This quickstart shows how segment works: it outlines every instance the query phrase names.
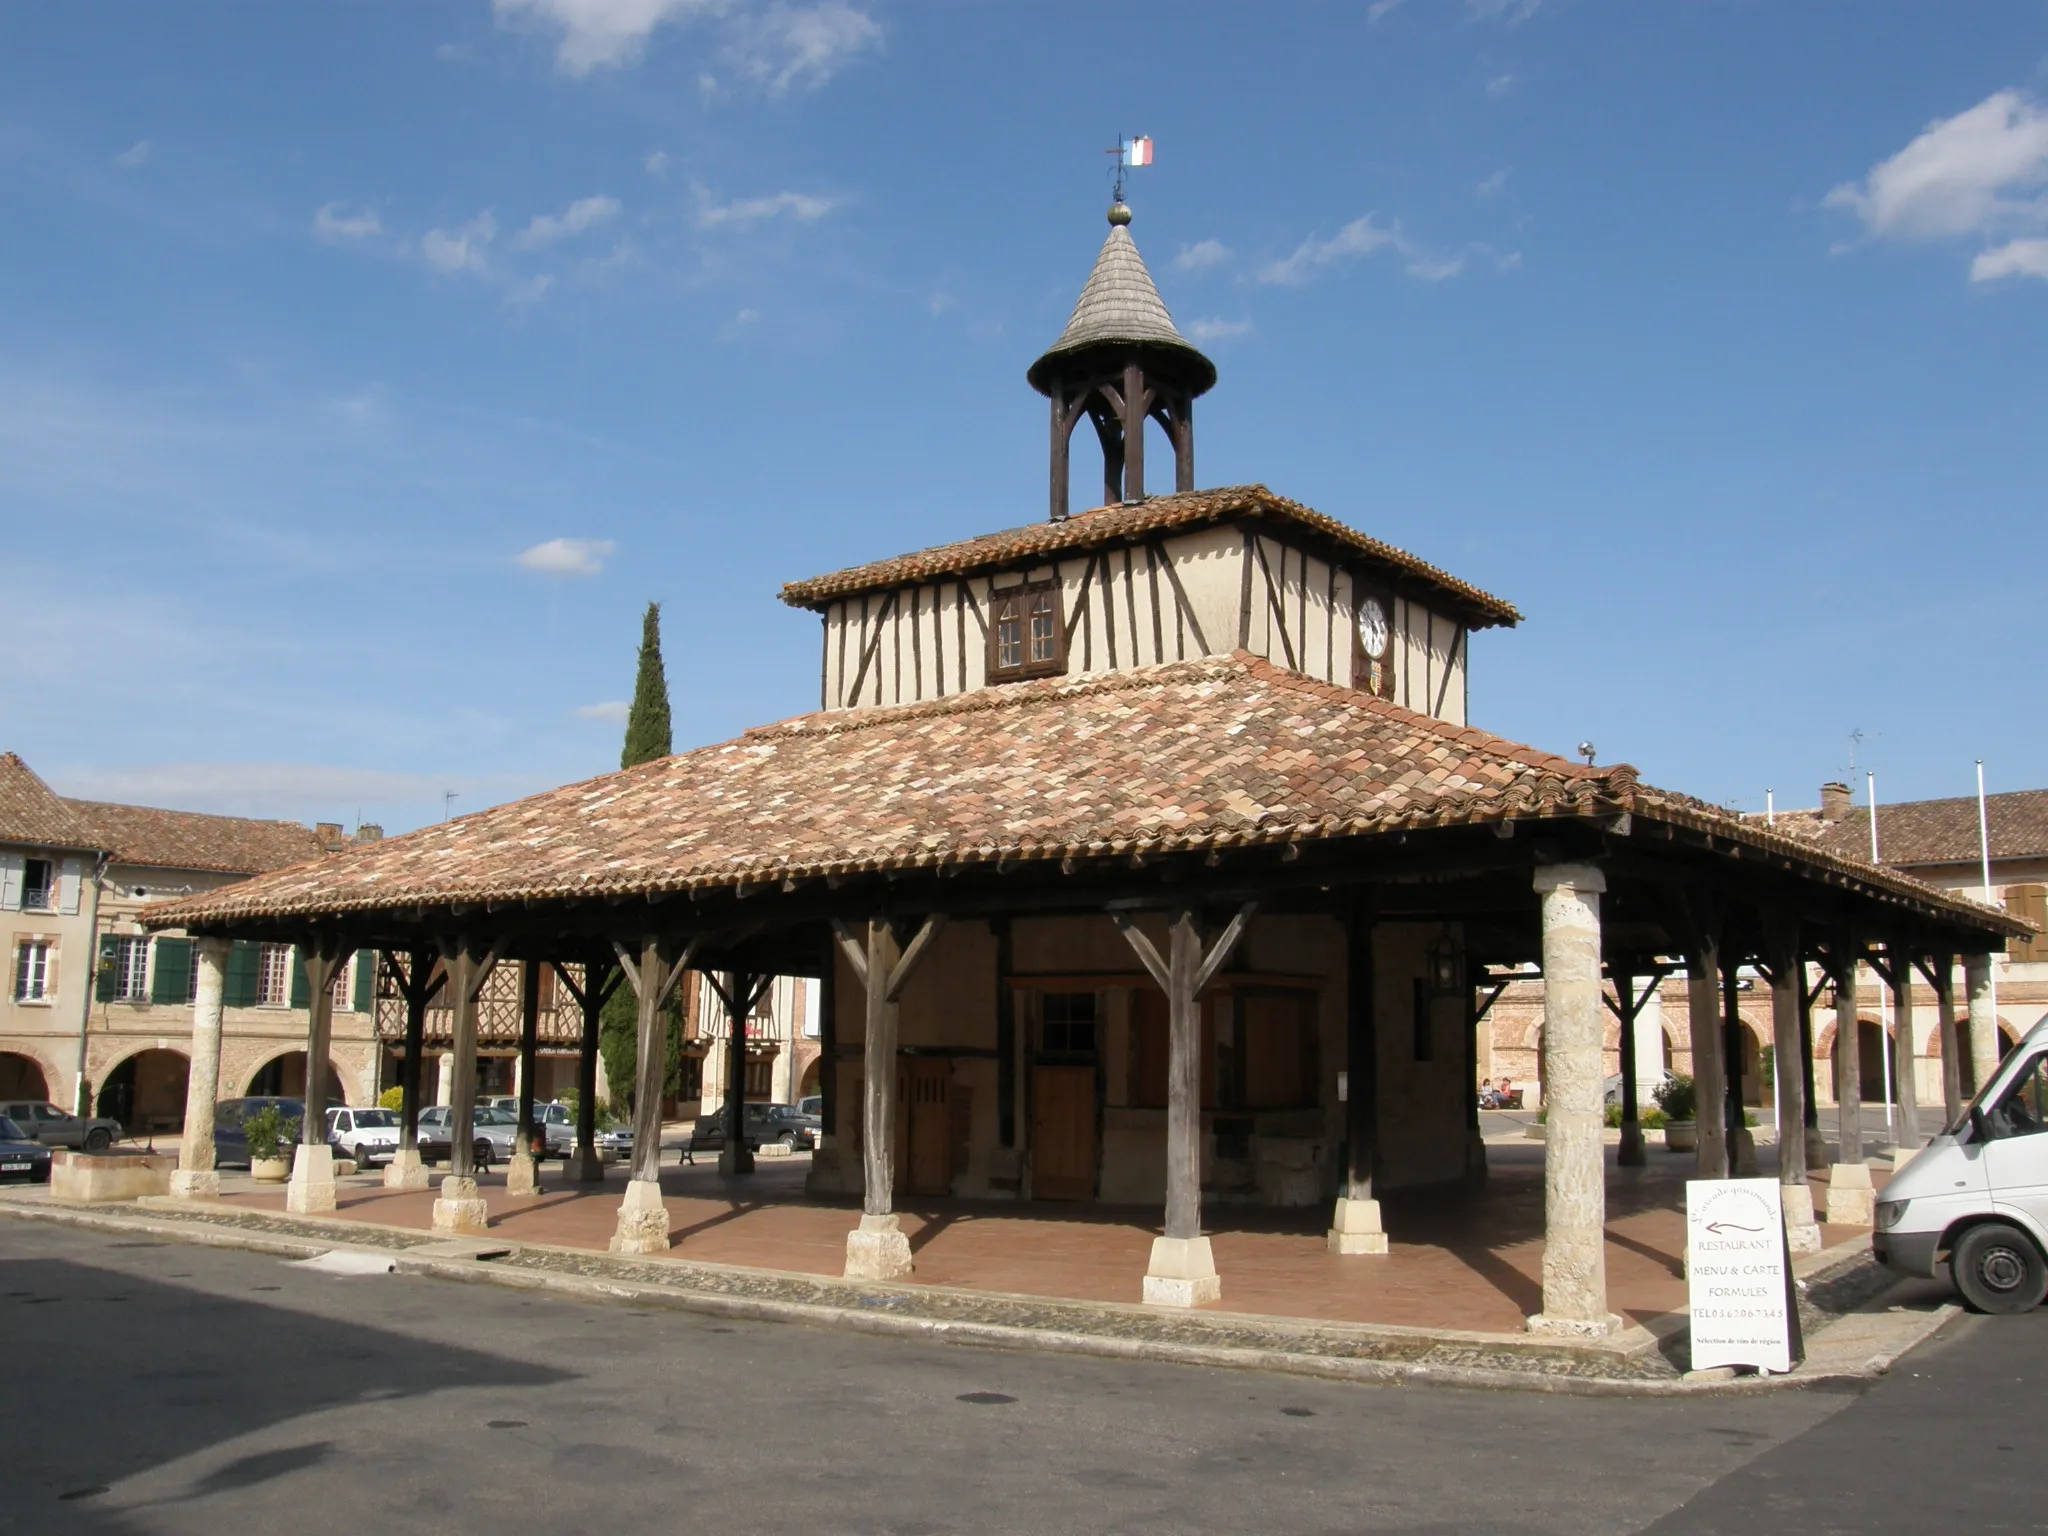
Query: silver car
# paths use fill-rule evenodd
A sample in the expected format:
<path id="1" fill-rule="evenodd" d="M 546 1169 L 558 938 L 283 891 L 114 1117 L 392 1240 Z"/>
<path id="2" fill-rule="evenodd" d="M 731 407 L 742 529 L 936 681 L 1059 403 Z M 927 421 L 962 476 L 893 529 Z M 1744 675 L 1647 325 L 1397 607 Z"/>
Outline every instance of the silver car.
<path id="1" fill-rule="evenodd" d="M 26 1137 L 49 1147 L 62 1147 L 90 1151 L 103 1151 L 126 1133 L 119 1121 L 105 1117 L 84 1118 L 72 1115 L 45 1101 L 13 1101 L 0 1105 L 0 1116 L 14 1121 Z"/>
<path id="2" fill-rule="evenodd" d="M 487 1169 L 495 1162 L 508 1160 L 514 1151 L 518 1130 L 516 1115 L 500 1110 L 479 1107 L 473 1113 L 473 1158 L 478 1169 Z M 419 1118 L 418 1147 L 423 1162 L 430 1164 L 449 1159 L 451 1153 L 450 1110 L 448 1106 L 435 1106 L 423 1112 Z"/>

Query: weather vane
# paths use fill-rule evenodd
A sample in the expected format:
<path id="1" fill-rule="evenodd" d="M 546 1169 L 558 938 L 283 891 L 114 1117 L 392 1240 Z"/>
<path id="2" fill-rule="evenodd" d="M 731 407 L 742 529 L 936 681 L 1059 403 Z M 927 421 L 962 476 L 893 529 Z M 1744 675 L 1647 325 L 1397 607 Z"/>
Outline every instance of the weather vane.
<path id="1" fill-rule="evenodd" d="M 1126 139 L 1120 136 L 1117 146 L 1102 152 L 1116 157 L 1113 190 L 1113 202 L 1121 204 L 1124 199 L 1124 179 L 1127 169 L 1150 166 L 1153 162 L 1153 142 L 1149 136 L 1140 135 Z"/>

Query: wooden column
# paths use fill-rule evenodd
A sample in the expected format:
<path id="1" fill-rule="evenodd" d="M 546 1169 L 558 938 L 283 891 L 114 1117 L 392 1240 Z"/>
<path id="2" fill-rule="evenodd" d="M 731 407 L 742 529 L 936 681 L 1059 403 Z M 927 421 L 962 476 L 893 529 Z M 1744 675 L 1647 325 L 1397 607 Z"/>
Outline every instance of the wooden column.
<path id="1" fill-rule="evenodd" d="M 480 1232 L 488 1227 L 488 1208 L 476 1184 L 473 1146 L 475 1135 L 477 1000 L 502 951 L 497 947 L 486 950 L 472 938 L 458 937 L 444 945 L 445 986 L 452 1015 L 452 1057 L 449 1090 L 450 1173 L 442 1180 L 440 1195 L 433 1207 L 434 1229 L 449 1232 Z"/>
<path id="2" fill-rule="evenodd" d="M 636 992 L 638 1057 L 634 1104 L 634 1142 L 631 1172 L 609 1246 L 612 1252 L 643 1254 L 667 1252 L 669 1244 L 669 1216 L 662 1201 L 659 1181 L 661 1092 L 667 1071 L 667 1032 L 662 1009 L 701 943 L 701 935 L 678 947 L 673 941 L 651 934 L 641 939 L 636 952 L 614 940 L 614 948 L 626 979 Z"/>
<path id="3" fill-rule="evenodd" d="M 1050 455 L 1050 519 L 1055 522 L 1064 520 L 1068 511 L 1069 445 L 1075 419 L 1069 414 L 1064 389 L 1054 391 L 1050 399 L 1051 434 Z"/>
<path id="4" fill-rule="evenodd" d="M 521 1019 L 515 1145 L 507 1170 L 507 1194 L 530 1195 L 538 1194 L 538 1156 L 530 1150 L 533 1124 L 534 1078 L 539 1020 L 542 963 L 530 959 L 521 962 Z"/>
<path id="5" fill-rule="evenodd" d="M 1725 1080 L 1722 1059 L 1722 1036 L 1719 997 L 1719 934 L 1714 928 L 1703 925 L 1694 933 L 1687 956 L 1689 1033 L 1693 1059 L 1696 1135 L 1695 1178 L 1718 1179 L 1727 1177 L 1728 1155 L 1725 1125 Z"/>
<path id="6" fill-rule="evenodd" d="M 1916 1031 L 1912 990 L 1913 956 L 1896 940 L 1886 947 L 1894 1002 L 1893 1048 L 1895 1085 L 1899 1119 L 1896 1143 L 1908 1149 L 1918 1149 L 1922 1144 L 1917 1073 Z"/>
<path id="7" fill-rule="evenodd" d="M 1746 1126 L 1746 1107 L 1742 1092 L 1743 1028 L 1739 1007 L 1740 989 L 1739 981 L 1740 951 L 1725 945 L 1721 957 L 1723 1012 L 1722 1055 L 1725 1066 L 1725 1132 L 1729 1172 L 1731 1177 L 1755 1177 L 1758 1168 L 1753 1140 Z"/>
<path id="8" fill-rule="evenodd" d="M 1006 917 L 990 920 L 996 948 L 995 1000 L 998 1147 L 1013 1150 L 1017 1143 L 1016 1129 L 1018 1084 L 1015 1009 L 1015 995 L 1010 983 L 1010 973 L 1013 967 L 1013 946 L 1010 922 Z"/>
<path id="9" fill-rule="evenodd" d="M 1126 365 L 1123 375 L 1123 404 L 1124 470 L 1122 500 L 1139 501 L 1144 495 L 1145 465 L 1144 459 L 1148 393 L 1142 368 L 1135 363 Z"/>
<path id="10" fill-rule="evenodd" d="M 592 950 L 582 964 L 580 981 L 572 978 L 563 963 L 554 962 L 557 985 L 574 999 L 580 1009 L 580 1031 L 577 1082 L 577 1120 L 576 1149 L 569 1160 L 568 1177 L 576 1183 L 601 1183 L 605 1174 L 594 1145 L 596 1109 L 596 1078 L 603 1008 L 624 978 L 611 960 Z"/>
<path id="11" fill-rule="evenodd" d="M 819 987 L 820 1099 L 821 1135 L 836 1137 L 838 1129 L 837 947 L 828 936 L 825 942 Z"/>
<path id="12" fill-rule="evenodd" d="M 1179 397 L 1175 414 L 1176 490 L 1179 494 L 1195 490 L 1193 429 L 1194 397 L 1190 392 Z"/>
<path id="13" fill-rule="evenodd" d="M 1774 1072 L 1778 1130 L 1778 1157 L 1782 1207 L 1790 1252 L 1817 1252 L 1822 1241 L 1814 1210 L 1806 1155 L 1804 1074 L 1801 1070 L 1804 984 L 1799 920 L 1787 912 L 1766 913 L 1765 940 L 1772 992 Z"/>
<path id="14" fill-rule="evenodd" d="M 1167 1144 L 1164 1232 L 1154 1243 L 1143 1294 L 1148 1303 L 1186 1307 L 1220 1299 L 1220 1285 L 1209 1241 L 1201 1232 L 1200 1193 L 1201 1112 L 1200 995 L 1240 941 L 1256 907 L 1247 902 L 1205 955 L 1196 912 L 1185 907 L 1171 913 L 1169 953 L 1164 959 L 1128 913 L 1116 913 L 1113 917 L 1142 963 L 1169 1000 Z"/>
<path id="15" fill-rule="evenodd" d="M 720 1152 L 718 1164 L 721 1174 L 734 1175 L 754 1172 L 754 1156 L 745 1144 L 745 1115 L 746 1023 L 774 978 L 736 970 L 726 973 L 722 983 L 714 976 L 712 984 L 727 1012 L 729 1022 L 726 1062 L 726 1079 L 722 1113 L 726 1140 Z"/>
<path id="16" fill-rule="evenodd" d="M 1333 1253 L 1383 1255 L 1389 1249 L 1373 1187 L 1375 1154 L 1377 1149 L 1378 1043 L 1376 1024 L 1375 909 L 1370 901 L 1355 902 L 1346 915 L 1346 1162 L 1343 1185 L 1325 1241 Z"/>

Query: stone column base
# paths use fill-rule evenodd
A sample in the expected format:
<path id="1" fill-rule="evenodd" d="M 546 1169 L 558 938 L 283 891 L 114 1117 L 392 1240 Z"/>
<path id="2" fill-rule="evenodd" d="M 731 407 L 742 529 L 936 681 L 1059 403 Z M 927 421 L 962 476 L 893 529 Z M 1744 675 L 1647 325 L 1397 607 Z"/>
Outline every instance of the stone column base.
<path id="1" fill-rule="evenodd" d="M 432 1220 L 434 1231 L 455 1233 L 482 1232 L 489 1229 L 488 1204 L 479 1196 L 477 1182 L 472 1178 L 448 1176 L 441 1181 L 441 1193 L 433 1205 Z"/>
<path id="2" fill-rule="evenodd" d="M 901 1232 L 899 1218 L 894 1214 L 879 1215 L 863 1214 L 859 1228 L 848 1233 L 844 1274 L 846 1278 L 869 1280 L 888 1280 L 910 1275 L 914 1267 L 907 1236 Z"/>
<path id="3" fill-rule="evenodd" d="M 395 1190 L 426 1190 L 429 1186 L 429 1177 L 418 1150 L 401 1150 L 394 1152 L 384 1171 L 383 1180 L 385 1188 Z"/>
<path id="4" fill-rule="evenodd" d="M 1384 1255 L 1388 1253 L 1388 1240 L 1382 1227 L 1379 1203 L 1376 1199 L 1358 1199 L 1341 1196 L 1336 1202 L 1332 1224 L 1327 1233 L 1327 1244 L 1330 1252 L 1342 1255 Z"/>
<path id="5" fill-rule="evenodd" d="M 1143 1300 L 1150 1305 L 1189 1307 L 1220 1300 L 1221 1290 L 1209 1238 L 1178 1239 L 1162 1236 L 1154 1239 L 1148 1271 L 1143 1282 Z"/>
<path id="6" fill-rule="evenodd" d="M 1624 1122 L 1620 1128 L 1620 1138 L 1617 1156 L 1617 1166 L 1632 1167 L 1642 1167 L 1647 1165 L 1646 1143 L 1640 1122 Z"/>
<path id="7" fill-rule="evenodd" d="M 1828 1224 L 1861 1226 L 1868 1227 L 1874 1225 L 1874 1191 L 1868 1166 L 1862 1163 L 1838 1164 L 1830 1167 L 1825 1219 Z"/>
<path id="8" fill-rule="evenodd" d="M 1781 1186 L 1781 1200 L 1786 1230 L 1788 1251 L 1793 1254 L 1819 1252 L 1823 1245 L 1822 1235 L 1815 1219 L 1811 1187 L 1803 1180 L 1797 1184 Z"/>
<path id="9" fill-rule="evenodd" d="M 179 1168 L 171 1174 L 169 1192 L 171 1198 L 189 1200 L 212 1200 L 220 1197 L 219 1173 L 212 1169 L 200 1170 Z"/>
<path id="10" fill-rule="evenodd" d="M 332 1148 L 324 1144 L 300 1144 L 296 1150 L 286 1196 L 286 1212 L 297 1214 L 308 1214 L 334 1211 L 337 1207 L 334 1158 Z"/>
<path id="11" fill-rule="evenodd" d="M 508 1195 L 532 1196 L 541 1193 L 538 1181 L 538 1170 L 532 1155 L 522 1150 L 514 1152 L 508 1161 L 506 1191 Z"/>
<path id="12" fill-rule="evenodd" d="M 1833 1152 L 1819 1128 L 1807 1128 L 1804 1133 L 1806 1149 L 1806 1166 L 1811 1170 L 1828 1167 L 1833 1159 Z"/>
<path id="13" fill-rule="evenodd" d="M 717 1168 L 722 1177 L 750 1173 L 755 1170 L 754 1154 L 743 1146 L 729 1141 L 718 1155 Z"/>
<path id="14" fill-rule="evenodd" d="M 1599 1318 L 1585 1319 L 1560 1317 L 1536 1313 L 1525 1320 L 1528 1333 L 1542 1336 L 1577 1339 L 1605 1339 L 1619 1334 L 1625 1327 L 1624 1319 L 1614 1314 L 1607 1314 Z"/>
<path id="15" fill-rule="evenodd" d="M 565 1163 L 567 1183 L 575 1184 L 602 1184 L 605 1176 L 605 1165 L 601 1157 L 594 1150 L 587 1155 L 581 1152 L 572 1152 Z"/>
<path id="16" fill-rule="evenodd" d="M 629 1180 L 618 1214 L 616 1230 L 609 1244 L 610 1251 L 617 1253 L 650 1255 L 667 1253 L 670 1245 L 670 1225 L 657 1180 L 634 1178 Z"/>
<path id="17" fill-rule="evenodd" d="M 1758 1164 L 1754 1138 L 1747 1126 L 1736 1126 L 1728 1132 L 1730 1164 L 1733 1177 L 1744 1178 L 1758 1177 Z"/>

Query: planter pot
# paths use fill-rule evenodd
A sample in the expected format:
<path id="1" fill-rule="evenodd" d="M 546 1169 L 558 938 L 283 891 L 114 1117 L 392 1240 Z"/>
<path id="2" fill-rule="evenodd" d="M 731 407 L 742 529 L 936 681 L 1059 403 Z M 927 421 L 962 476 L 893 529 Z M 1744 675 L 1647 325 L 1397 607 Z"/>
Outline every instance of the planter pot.
<path id="1" fill-rule="evenodd" d="M 291 1161 L 288 1157 L 252 1158 L 251 1173 L 253 1178 L 262 1182 L 284 1182 L 290 1177 Z"/>
<path id="2" fill-rule="evenodd" d="M 1670 1122 L 1665 1125 L 1663 1132 L 1666 1150 L 1674 1153 L 1695 1151 L 1697 1147 L 1697 1126 L 1695 1122 Z"/>

